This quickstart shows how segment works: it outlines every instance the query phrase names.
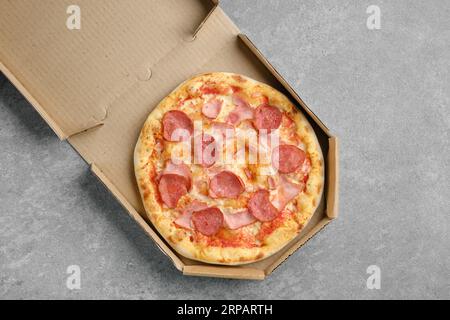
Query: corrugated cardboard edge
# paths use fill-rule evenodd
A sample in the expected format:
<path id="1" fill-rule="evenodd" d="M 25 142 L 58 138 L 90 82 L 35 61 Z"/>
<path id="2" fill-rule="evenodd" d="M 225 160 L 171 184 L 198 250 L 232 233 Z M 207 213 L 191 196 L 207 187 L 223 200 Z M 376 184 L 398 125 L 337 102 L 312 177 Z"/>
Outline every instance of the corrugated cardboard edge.
<path id="1" fill-rule="evenodd" d="M 339 197 L 339 149 L 338 138 L 334 136 L 329 138 L 329 148 L 327 156 L 327 169 L 328 175 L 327 184 L 326 191 L 327 189 L 326 198 L 327 202 L 326 213 L 330 219 L 334 219 L 338 217 Z"/>
<path id="2" fill-rule="evenodd" d="M 184 264 L 172 251 L 164 241 L 160 237 L 149 225 L 120 192 L 118 189 L 95 164 L 91 164 L 91 170 L 122 205 L 128 212 L 131 217 L 140 225 L 146 234 L 154 240 L 158 247 L 166 256 L 170 258 L 175 266 L 179 271 L 183 271 Z"/>
<path id="3" fill-rule="evenodd" d="M 194 32 L 191 40 L 195 40 L 198 34 L 201 30 L 206 22 L 214 12 L 219 6 L 219 0 L 209 0 L 213 3 L 213 7 Z"/>
<path id="4" fill-rule="evenodd" d="M 0 70 L 19 91 L 41 116 L 51 128 L 55 133 L 59 139 L 63 140 L 67 138 L 67 136 L 54 120 L 45 110 L 42 106 L 32 95 L 29 91 L 16 77 L 1 61 L 0 64 Z"/>
<path id="5" fill-rule="evenodd" d="M 210 277 L 221 278 L 248 280 L 265 280 L 265 274 L 263 270 L 252 268 L 228 268 L 211 266 L 199 265 L 192 265 L 190 266 L 184 266 L 183 271 L 183 275 L 192 276 Z"/>

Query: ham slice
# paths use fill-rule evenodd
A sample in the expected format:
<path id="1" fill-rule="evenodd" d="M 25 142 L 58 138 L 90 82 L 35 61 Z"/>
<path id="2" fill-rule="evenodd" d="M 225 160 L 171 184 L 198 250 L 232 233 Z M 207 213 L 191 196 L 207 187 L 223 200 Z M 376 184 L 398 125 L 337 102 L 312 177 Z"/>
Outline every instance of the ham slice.
<path id="1" fill-rule="evenodd" d="M 224 213 L 224 223 L 226 227 L 230 229 L 235 230 L 248 225 L 254 223 L 256 220 L 254 216 L 250 214 L 248 210 L 244 210 L 239 212 L 233 213 Z"/>
<path id="2" fill-rule="evenodd" d="M 193 212 L 194 212 L 206 209 L 208 207 L 205 203 L 195 200 L 193 202 L 182 210 L 181 215 L 173 222 L 178 226 L 187 229 L 192 229 L 192 225 L 191 220 Z"/>
<path id="3" fill-rule="evenodd" d="M 299 184 L 293 183 L 287 179 L 284 175 L 281 175 L 276 189 L 274 195 L 271 200 L 274 207 L 281 211 L 285 208 L 285 206 L 301 192 L 303 191 L 305 184 Z"/>
<path id="4" fill-rule="evenodd" d="M 226 148 L 227 144 L 228 143 L 232 143 L 233 139 L 235 135 L 235 130 L 234 126 L 228 123 L 222 122 L 213 122 L 211 126 L 212 131 L 212 135 L 215 139 L 217 144 L 219 154 L 222 154 L 224 149 L 222 148 Z"/>
<path id="5" fill-rule="evenodd" d="M 307 157 L 304 162 L 301 168 L 302 169 L 300 169 L 304 176 L 308 176 L 311 170 L 312 166 L 311 161 L 309 157 Z"/>
<path id="6" fill-rule="evenodd" d="M 194 142 L 194 149 L 195 163 L 202 165 L 204 167 L 211 167 L 216 161 L 216 143 L 214 137 L 204 133 L 195 137 Z"/>
<path id="7" fill-rule="evenodd" d="M 218 134 L 221 135 L 223 140 L 228 137 L 229 138 L 235 137 L 234 136 L 234 126 L 228 123 L 220 122 L 213 122 L 212 125 L 212 130 L 214 134 Z"/>
<path id="8" fill-rule="evenodd" d="M 238 125 L 241 121 L 253 119 L 254 115 L 254 111 L 251 107 L 243 98 L 236 94 L 235 93 L 232 97 L 233 102 L 236 106 L 234 110 L 229 113 L 226 120 L 229 123 L 233 125 Z"/>
<path id="9" fill-rule="evenodd" d="M 269 189 L 272 190 L 276 189 L 276 184 L 275 179 L 271 176 L 270 175 L 267 179 L 268 185 L 269 185 Z"/>
<path id="10" fill-rule="evenodd" d="M 244 172 L 248 179 L 252 180 L 253 179 L 253 175 L 252 171 L 248 168 L 244 168 Z"/>
<path id="11" fill-rule="evenodd" d="M 208 118 L 211 119 L 215 119 L 219 114 L 220 113 L 223 102 L 222 100 L 216 99 L 212 99 L 203 105 L 202 110 L 202 114 Z"/>
<path id="12" fill-rule="evenodd" d="M 189 212 L 184 212 L 173 222 L 178 226 L 187 229 L 192 229 L 191 223 L 192 211 L 187 211 Z"/>

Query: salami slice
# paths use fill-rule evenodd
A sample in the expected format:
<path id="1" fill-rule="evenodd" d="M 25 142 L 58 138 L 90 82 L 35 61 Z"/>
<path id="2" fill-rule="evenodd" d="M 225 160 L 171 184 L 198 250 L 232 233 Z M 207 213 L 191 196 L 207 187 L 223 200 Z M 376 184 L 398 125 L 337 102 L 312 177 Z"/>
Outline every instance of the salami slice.
<path id="1" fill-rule="evenodd" d="M 188 187 L 189 183 L 186 178 L 180 175 L 174 174 L 163 174 L 159 181 L 158 189 L 162 200 L 169 208 L 175 208 L 178 202 L 181 197 L 188 193 Z"/>
<path id="2" fill-rule="evenodd" d="M 216 234 L 222 226 L 224 221 L 224 218 L 221 210 L 215 207 L 211 207 L 213 208 L 209 208 L 194 212 L 192 215 L 192 222 L 195 229 L 196 230 L 206 236 L 212 236 Z"/>
<path id="3" fill-rule="evenodd" d="M 188 182 L 187 187 L 188 190 L 190 190 L 192 186 L 192 174 L 190 169 L 186 164 L 182 163 L 176 164 L 170 160 L 166 162 L 166 168 L 163 170 L 162 175 L 169 174 L 174 174 L 179 175 L 185 177 L 187 182 Z"/>
<path id="4" fill-rule="evenodd" d="M 268 222 L 273 220 L 279 215 L 279 211 L 274 207 L 270 201 L 270 192 L 264 189 L 261 189 L 254 193 L 251 197 L 249 201 L 247 206 L 250 213 L 258 220 L 262 222 Z"/>
<path id="5" fill-rule="evenodd" d="M 245 189 L 244 184 L 240 178 L 232 172 L 228 171 L 222 171 L 211 179 L 209 187 L 210 187 L 210 196 L 214 198 L 237 198 Z"/>
<path id="6" fill-rule="evenodd" d="M 203 133 L 203 134 L 196 136 L 194 140 L 194 148 L 195 163 L 207 168 L 213 166 L 216 161 L 216 145 L 215 138 L 210 135 Z"/>
<path id="7" fill-rule="evenodd" d="M 275 169 L 282 173 L 290 173 L 294 172 L 304 164 L 306 157 L 306 155 L 304 151 L 292 145 L 281 145 L 276 148 L 272 154 L 272 164 Z"/>
<path id="8" fill-rule="evenodd" d="M 269 130 L 269 131 L 277 129 L 280 127 L 282 120 L 282 114 L 280 110 L 276 107 L 272 106 L 268 104 L 261 104 L 255 111 L 255 117 L 253 123 L 256 129 L 260 130 L 263 129 Z"/>
<path id="9" fill-rule="evenodd" d="M 165 140 L 174 142 L 185 141 L 193 134 L 194 128 L 192 120 L 183 112 L 178 110 L 171 110 L 164 114 L 162 121 L 163 125 L 163 136 Z"/>

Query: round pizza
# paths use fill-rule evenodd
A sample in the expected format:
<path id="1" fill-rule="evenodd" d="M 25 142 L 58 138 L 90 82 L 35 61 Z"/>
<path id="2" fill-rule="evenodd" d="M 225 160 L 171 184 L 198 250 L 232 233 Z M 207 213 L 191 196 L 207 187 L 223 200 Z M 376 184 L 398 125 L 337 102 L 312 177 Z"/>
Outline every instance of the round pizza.
<path id="1" fill-rule="evenodd" d="M 298 235 L 314 213 L 321 199 L 324 186 L 324 162 L 319 143 L 313 129 L 305 117 L 283 94 L 271 87 L 242 75 L 218 72 L 199 75 L 187 80 L 165 98 L 150 114 L 143 127 L 136 146 L 134 158 L 136 178 L 147 215 L 158 231 L 179 254 L 192 259 L 208 263 L 231 265 L 250 263 L 266 258 L 280 250 Z"/>

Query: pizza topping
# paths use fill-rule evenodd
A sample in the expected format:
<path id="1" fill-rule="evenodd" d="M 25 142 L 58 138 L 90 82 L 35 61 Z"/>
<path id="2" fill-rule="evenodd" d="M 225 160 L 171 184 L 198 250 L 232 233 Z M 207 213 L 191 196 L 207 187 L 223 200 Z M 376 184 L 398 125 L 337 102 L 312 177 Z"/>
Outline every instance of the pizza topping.
<path id="1" fill-rule="evenodd" d="M 244 172 L 247 178 L 251 180 L 253 179 L 253 175 L 252 171 L 248 168 L 244 168 Z"/>
<path id="2" fill-rule="evenodd" d="M 207 118 L 214 119 L 218 116 L 220 112 L 222 107 L 223 101 L 219 99 L 212 99 L 203 105 L 202 110 L 203 115 L 207 117 Z"/>
<path id="3" fill-rule="evenodd" d="M 212 130 L 217 132 L 218 133 L 223 134 L 224 138 L 228 130 L 231 130 L 229 131 L 234 132 L 234 126 L 228 123 L 220 122 L 213 122 L 212 125 Z"/>
<path id="4" fill-rule="evenodd" d="M 211 127 L 212 129 L 212 133 L 217 139 L 221 138 L 224 143 L 225 143 L 227 139 L 230 139 L 234 137 L 234 126 L 228 123 L 220 122 L 213 122 Z"/>
<path id="5" fill-rule="evenodd" d="M 286 178 L 284 175 L 280 175 L 280 179 L 274 196 L 272 200 L 272 204 L 279 210 L 282 211 L 286 205 L 300 193 L 304 190 L 305 185 L 303 183 L 299 184 L 293 183 Z"/>
<path id="6" fill-rule="evenodd" d="M 284 114 L 283 114 L 282 118 L 282 122 L 283 126 L 287 128 L 291 128 L 295 123 L 286 113 Z"/>
<path id="7" fill-rule="evenodd" d="M 236 93 L 242 91 L 242 88 L 239 86 L 231 85 L 230 88 L 231 88 L 233 93 Z"/>
<path id="8" fill-rule="evenodd" d="M 180 164 L 176 164 L 169 160 L 166 165 L 166 168 L 163 170 L 162 175 L 169 174 L 174 174 L 182 176 L 186 178 L 187 184 L 186 186 L 188 190 L 190 190 L 192 186 L 192 174 L 190 168 L 185 164 L 181 162 Z"/>
<path id="9" fill-rule="evenodd" d="M 157 138 L 156 137 L 155 142 L 154 152 L 156 152 L 156 155 L 159 157 L 164 149 L 164 141 L 161 139 Z"/>
<path id="10" fill-rule="evenodd" d="M 251 107 L 243 98 L 236 94 L 235 93 L 232 97 L 233 102 L 236 106 L 234 110 L 230 112 L 226 120 L 229 123 L 236 125 L 245 120 L 248 120 L 253 119 L 254 115 L 254 111 Z"/>
<path id="11" fill-rule="evenodd" d="M 273 220 L 279 215 L 279 211 L 274 207 L 270 201 L 270 192 L 264 189 L 261 189 L 254 193 L 251 197 L 249 201 L 247 206 L 250 213 L 258 220 L 262 222 L 268 222 Z"/>
<path id="12" fill-rule="evenodd" d="M 194 139 L 194 147 L 195 163 L 202 165 L 204 167 L 211 167 L 216 161 L 216 145 L 214 137 L 204 133 L 200 136 L 202 137 L 198 136 Z"/>
<path id="13" fill-rule="evenodd" d="M 236 198 L 245 190 L 244 185 L 242 181 L 238 176 L 233 173 L 229 171 L 223 171 L 213 177 L 210 182 L 210 196 L 213 198 Z"/>
<path id="14" fill-rule="evenodd" d="M 205 209 L 208 207 L 206 204 L 195 199 L 192 203 L 182 210 L 181 214 L 174 222 L 176 225 L 186 229 L 192 229 L 192 222 L 191 224 L 192 213 L 198 211 Z"/>
<path id="15" fill-rule="evenodd" d="M 268 176 L 267 180 L 269 188 L 269 189 L 273 190 L 276 189 L 276 184 L 275 180 L 272 176 Z"/>
<path id="16" fill-rule="evenodd" d="M 248 210 L 244 210 L 239 212 L 233 213 L 225 213 L 223 214 L 224 218 L 224 223 L 226 227 L 230 229 L 235 230 L 248 225 L 254 223 L 256 220 L 254 216 L 250 214 Z"/>
<path id="17" fill-rule="evenodd" d="M 259 99 L 262 105 L 263 104 L 268 104 L 269 102 L 269 98 L 265 95 L 262 93 L 258 91 L 251 93 L 251 97 L 255 99 Z"/>
<path id="18" fill-rule="evenodd" d="M 310 158 L 308 157 L 307 156 L 301 168 L 301 172 L 302 172 L 304 176 L 308 176 L 310 172 L 312 167 Z"/>
<path id="19" fill-rule="evenodd" d="M 282 114 L 280 110 L 276 107 L 272 106 L 268 104 L 261 104 L 255 111 L 255 115 L 254 124 L 255 128 L 259 130 L 264 129 L 269 130 L 274 130 L 279 128 L 281 124 L 282 118 Z"/>
<path id="20" fill-rule="evenodd" d="M 187 179 L 183 176 L 176 174 L 164 174 L 159 181 L 158 189 L 162 200 L 169 208 L 175 208 L 178 202 L 181 197 L 188 193 L 188 189 L 187 187 L 188 183 Z"/>
<path id="21" fill-rule="evenodd" d="M 305 162 L 306 156 L 305 152 L 295 146 L 291 145 L 281 145 L 274 149 L 272 156 L 272 166 L 282 173 L 291 173 L 296 171 Z"/>
<path id="22" fill-rule="evenodd" d="M 176 142 L 183 141 L 187 140 L 192 134 L 194 130 L 193 122 L 184 112 L 177 110 L 171 110 L 164 114 L 162 121 L 163 125 L 163 137 L 168 141 Z"/>
<path id="23" fill-rule="evenodd" d="M 192 214 L 192 222 L 195 229 L 202 234 L 206 236 L 212 236 L 216 234 L 223 225 L 224 218 L 222 212 L 217 207 L 212 207 L 197 211 Z"/>
<path id="24" fill-rule="evenodd" d="M 192 229 L 191 223 L 192 211 L 186 211 L 188 212 L 184 212 L 173 222 L 178 226 L 187 229 Z"/>

